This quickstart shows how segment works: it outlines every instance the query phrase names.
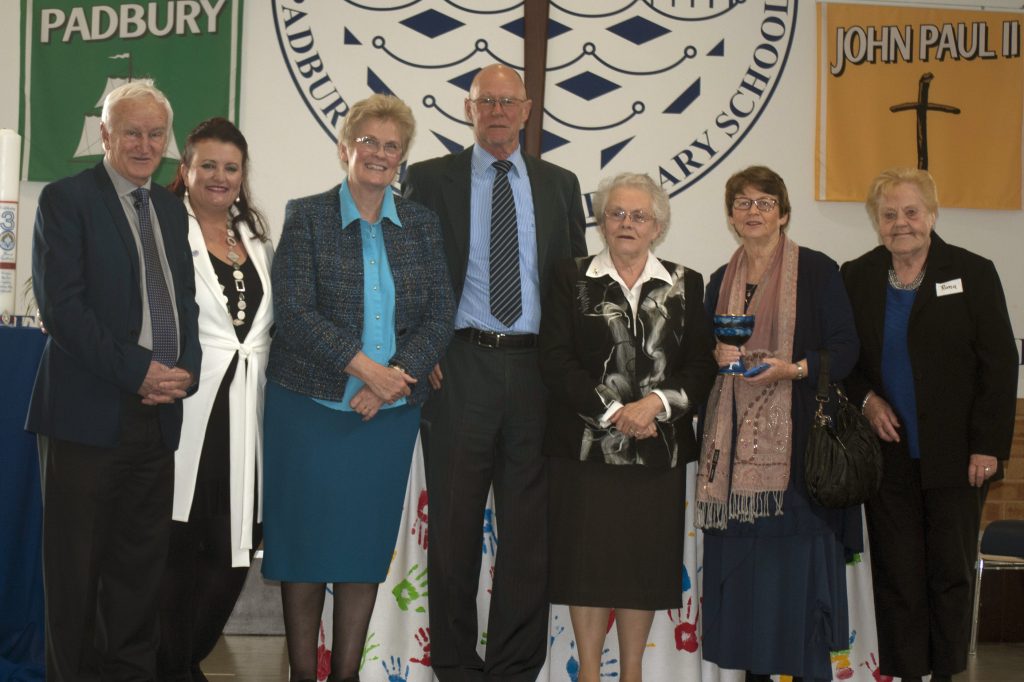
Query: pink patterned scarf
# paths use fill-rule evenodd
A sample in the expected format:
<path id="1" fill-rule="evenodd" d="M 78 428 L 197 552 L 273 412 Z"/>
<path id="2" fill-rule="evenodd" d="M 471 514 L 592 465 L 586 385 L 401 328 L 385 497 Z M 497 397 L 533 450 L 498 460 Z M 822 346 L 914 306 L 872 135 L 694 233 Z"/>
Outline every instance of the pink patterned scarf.
<path id="1" fill-rule="evenodd" d="M 732 375 L 718 375 L 708 403 L 698 470 L 695 524 L 702 528 L 725 528 L 730 518 L 752 523 L 758 517 L 782 514 L 783 495 L 789 480 L 792 434 L 791 414 L 792 382 L 781 381 L 757 388 Z M 792 362 L 796 309 L 798 262 L 798 245 L 782 234 L 768 267 L 758 283 L 746 313 L 755 315 L 754 333 L 746 345 L 745 362 L 750 366 L 769 356 Z M 741 246 L 733 255 L 725 269 L 715 314 L 737 314 L 744 310 L 749 258 Z"/>

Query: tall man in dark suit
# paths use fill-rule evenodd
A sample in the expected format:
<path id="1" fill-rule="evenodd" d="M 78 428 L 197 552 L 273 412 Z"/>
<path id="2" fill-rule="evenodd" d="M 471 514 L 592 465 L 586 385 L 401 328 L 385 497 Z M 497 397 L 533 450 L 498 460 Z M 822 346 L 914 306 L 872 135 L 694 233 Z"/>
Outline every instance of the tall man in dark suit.
<path id="1" fill-rule="evenodd" d="M 519 74 L 502 65 L 491 65 L 476 74 L 464 112 L 474 131 L 475 145 L 464 151 L 410 166 L 404 195 L 431 207 L 441 218 L 447 260 L 458 303 L 455 337 L 430 381 L 438 391 L 424 409 L 427 479 L 430 498 L 429 601 L 433 668 L 440 680 L 534 680 L 545 660 L 547 645 L 547 490 L 546 465 L 541 455 L 545 408 L 536 347 L 541 297 L 555 262 L 586 254 L 585 221 L 578 180 L 572 172 L 520 153 L 519 135 L 532 109 Z M 483 661 L 475 650 L 478 638 L 476 598 L 481 560 L 482 517 L 490 485 L 494 487 L 499 547 L 487 628 L 487 654 Z"/>
<path id="2" fill-rule="evenodd" d="M 173 112 L 164 94 L 145 82 L 132 82 L 113 90 L 104 101 L 101 128 L 105 156 L 97 166 L 46 186 L 40 195 L 33 242 L 33 285 L 42 316 L 50 334 L 37 375 L 26 427 L 39 435 L 44 505 L 43 552 L 48 680 L 154 680 L 158 593 L 167 550 L 173 482 L 173 454 L 179 441 L 183 399 L 197 381 L 201 362 L 192 262 L 187 240 L 187 216 L 180 200 L 150 181 L 166 149 Z"/>

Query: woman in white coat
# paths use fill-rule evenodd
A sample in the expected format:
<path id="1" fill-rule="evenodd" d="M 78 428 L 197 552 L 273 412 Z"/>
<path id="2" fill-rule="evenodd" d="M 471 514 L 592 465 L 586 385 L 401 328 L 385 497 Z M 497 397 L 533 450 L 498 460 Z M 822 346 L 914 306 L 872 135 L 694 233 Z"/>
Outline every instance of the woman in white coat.
<path id="1" fill-rule="evenodd" d="M 244 136 L 230 121 L 215 117 L 199 124 L 188 136 L 179 172 L 170 189 L 184 199 L 189 215 L 189 240 L 193 255 L 203 360 L 198 391 L 184 402 L 184 418 L 180 446 L 176 453 L 172 535 L 162 601 L 158 677 L 161 682 L 206 680 L 199 665 L 215 646 L 244 584 L 252 552 L 261 542 L 262 438 L 263 397 L 273 315 L 269 275 L 273 252 L 263 217 L 250 203 L 247 179 L 248 147 Z"/>

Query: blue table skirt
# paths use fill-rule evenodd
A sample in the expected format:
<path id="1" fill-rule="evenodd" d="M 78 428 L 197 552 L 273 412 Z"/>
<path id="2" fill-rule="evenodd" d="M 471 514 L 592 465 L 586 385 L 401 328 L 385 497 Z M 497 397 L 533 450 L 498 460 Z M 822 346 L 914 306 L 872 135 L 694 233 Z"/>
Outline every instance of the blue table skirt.
<path id="1" fill-rule="evenodd" d="M 0 413 L 0 682 L 26 682 L 44 679 L 44 616 L 41 551 L 42 510 L 37 449 L 34 435 L 24 431 L 24 423 L 35 375 L 46 337 L 37 329 L 0 327 L 0 399 L 3 403 Z"/>

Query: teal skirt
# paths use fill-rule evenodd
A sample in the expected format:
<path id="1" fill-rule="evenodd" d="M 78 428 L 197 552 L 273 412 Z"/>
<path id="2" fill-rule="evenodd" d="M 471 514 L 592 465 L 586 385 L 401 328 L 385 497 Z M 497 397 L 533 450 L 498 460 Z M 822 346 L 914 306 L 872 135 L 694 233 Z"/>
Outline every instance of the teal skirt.
<path id="1" fill-rule="evenodd" d="M 269 579 L 292 582 L 342 582 L 381 583 L 386 578 L 401 521 L 409 472 L 420 419 L 420 406 L 405 406 L 382 410 L 367 423 L 357 413 L 332 410 L 306 397 L 268 381 L 264 417 L 264 546 L 263 575 Z"/>

